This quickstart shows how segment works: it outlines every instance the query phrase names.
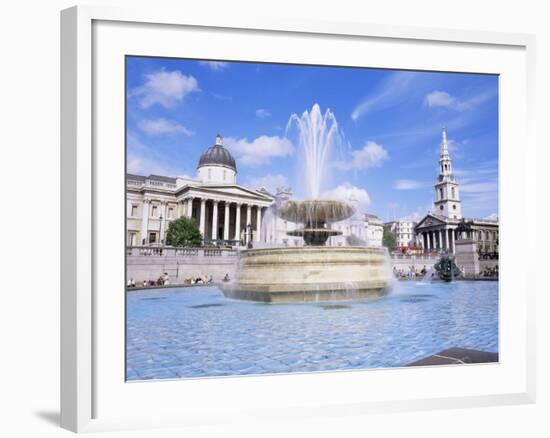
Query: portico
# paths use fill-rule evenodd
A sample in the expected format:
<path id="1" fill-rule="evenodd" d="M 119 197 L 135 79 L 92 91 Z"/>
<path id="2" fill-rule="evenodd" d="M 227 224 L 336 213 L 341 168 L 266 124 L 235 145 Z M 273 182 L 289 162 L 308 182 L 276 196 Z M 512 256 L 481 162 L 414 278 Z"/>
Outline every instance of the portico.
<path id="1" fill-rule="evenodd" d="M 204 238 L 205 242 L 228 242 L 244 244 L 251 240 L 258 242 L 262 240 L 261 225 L 263 216 L 267 208 L 271 203 L 271 199 L 243 199 L 233 195 L 229 199 L 221 193 L 216 197 L 199 193 L 192 193 L 180 201 L 188 206 L 185 216 L 194 219 L 199 225 L 199 229 Z M 251 236 L 248 235 L 249 229 Z"/>

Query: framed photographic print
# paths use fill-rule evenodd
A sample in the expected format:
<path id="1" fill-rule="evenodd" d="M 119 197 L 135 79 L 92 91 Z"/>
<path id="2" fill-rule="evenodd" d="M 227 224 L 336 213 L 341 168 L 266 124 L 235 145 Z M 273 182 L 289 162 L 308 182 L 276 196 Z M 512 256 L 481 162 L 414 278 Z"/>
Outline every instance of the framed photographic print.
<path id="1" fill-rule="evenodd" d="M 243 19 L 228 22 L 212 17 L 77 6 L 62 12 L 62 426 L 75 431 L 212 423 L 232 419 L 286 417 L 520 403 L 534 401 L 534 325 L 532 269 L 521 255 L 530 248 L 520 228 L 536 196 L 532 168 L 533 42 L 532 36 L 367 25 Z"/>

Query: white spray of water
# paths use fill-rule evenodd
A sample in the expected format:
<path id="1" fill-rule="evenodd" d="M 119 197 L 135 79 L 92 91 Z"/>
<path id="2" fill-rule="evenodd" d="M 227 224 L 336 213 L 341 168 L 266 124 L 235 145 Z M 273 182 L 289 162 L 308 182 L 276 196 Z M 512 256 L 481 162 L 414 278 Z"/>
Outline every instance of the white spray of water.
<path id="1" fill-rule="evenodd" d="M 304 182 L 304 194 L 307 199 L 319 199 L 321 196 L 323 185 L 327 178 L 328 173 L 328 164 L 335 148 L 342 144 L 342 137 L 339 131 L 337 119 L 329 108 L 322 114 L 319 104 L 315 103 L 310 111 L 305 110 L 302 115 L 292 114 L 288 121 L 285 135 L 287 135 L 293 126 L 297 126 L 298 134 L 299 151 L 303 156 L 300 162 L 300 168 L 304 173 L 300 175 L 300 179 Z"/>

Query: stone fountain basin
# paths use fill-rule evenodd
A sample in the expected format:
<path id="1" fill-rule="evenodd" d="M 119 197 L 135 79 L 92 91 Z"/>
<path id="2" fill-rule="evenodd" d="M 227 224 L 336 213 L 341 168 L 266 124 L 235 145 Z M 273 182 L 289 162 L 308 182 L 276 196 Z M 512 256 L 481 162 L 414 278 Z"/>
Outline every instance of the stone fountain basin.
<path id="1" fill-rule="evenodd" d="M 288 203 L 277 211 L 277 215 L 283 219 L 293 222 L 298 222 L 315 225 L 335 222 L 344 220 L 350 217 L 354 214 L 354 208 L 340 201 L 328 200 L 307 200 L 303 201 L 288 201 Z"/>
<path id="2" fill-rule="evenodd" d="M 384 294 L 391 281 L 391 275 L 387 266 L 387 252 L 382 248 L 354 247 L 312 247 L 253 249 L 241 250 L 239 258 L 239 268 L 235 281 L 222 285 L 222 291 L 226 297 L 238 299 L 274 303 L 322 301 L 327 300 L 348 300 L 377 297 Z"/>

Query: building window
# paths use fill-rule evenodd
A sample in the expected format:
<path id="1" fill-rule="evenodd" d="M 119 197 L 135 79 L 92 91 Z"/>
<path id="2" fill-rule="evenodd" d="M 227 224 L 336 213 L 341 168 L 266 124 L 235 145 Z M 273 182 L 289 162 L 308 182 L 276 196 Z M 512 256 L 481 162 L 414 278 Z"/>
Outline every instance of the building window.
<path id="1" fill-rule="evenodd" d="M 456 205 L 453 205 L 453 210 L 456 210 Z"/>
<path id="2" fill-rule="evenodd" d="M 136 217 L 137 215 L 137 209 L 138 209 L 137 205 L 132 205 L 131 208 L 131 215 L 132 217 Z"/>
<path id="3" fill-rule="evenodd" d="M 455 196 L 455 188 L 453 187 L 451 189 L 452 197 L 454 200 Z"/>
<path id="4" fill-rule="evenodd" d="M 149 243 L 151 243 L 151 244 L 156 242 L 156 234 L 155 232 L 151 232 L 150 234 L 149 232 Z"/>
<path id="5" fill-rule="evenodd" d="M 440 210 L 443 210 L 444 209 L 443 205 L 440 205 Z"/>
<path id="6" fill-rule="evenodd" d="M 440 199 L 443 199 L 443 188 L 440 188 L 439 191 L 440 195 Z"/>
<path id="7" fill-rule="evenodd" d="M 157 217 L 158 210 L 157 206 L 152 206 L 151 215 L 153 217 Z"/>
<path id="8" fill-rule="evenodd" d="M 173 218 L 173 209 L 171 206 L 168 210 L 168 218 Z"/>

